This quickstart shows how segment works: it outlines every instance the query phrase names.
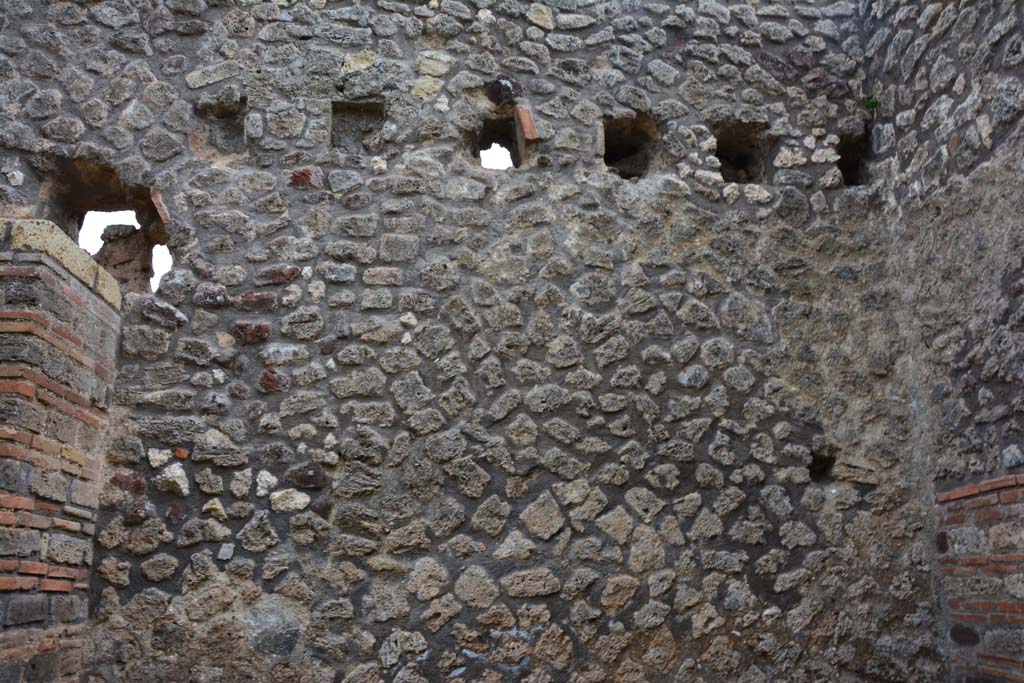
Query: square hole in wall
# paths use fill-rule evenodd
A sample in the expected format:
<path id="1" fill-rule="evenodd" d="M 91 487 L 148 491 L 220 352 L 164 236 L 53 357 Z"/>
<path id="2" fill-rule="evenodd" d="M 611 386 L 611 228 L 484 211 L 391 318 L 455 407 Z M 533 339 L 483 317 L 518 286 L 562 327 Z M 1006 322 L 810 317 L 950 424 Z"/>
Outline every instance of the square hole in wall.
<path id="1" fill-rule="evenodd" d="M 722 122 L 713 126 L 712 131 L 716 139 L 716 156 L 721 163 L 720 172 L 725 182 L 746 183 L 761 183 L 765 181 L 768 157 L 775 139 L 768 135 L 766 125 L 753 123 L 731 122 Z"/>
<path id="2" fill-rule="evenodd" d="M 841 136 L 836 150 L 840 157 L 837 164 L 842 175 L 845 186 L 859 186 L 867 183 L 867 163 L 870 157 L 870 137 L 869 132 L 866 128 L 859 133 Z"/>
<path id="3" fill-rule="evenodd" d="M 378 152 L 383 144 L 382 133 L 385 118 L 385 104 L 381 101 L 373 100 L 369 101 L 336 101 L 332 103 L 331 138 L 332 146 L 342 149 L 349 153 Z"/>
<path id="4" fill-rule="evenodd" d="M 604 161 L 607 167 L 625 179 L 642 177 L 649 171 L 660 137 L 656 123 L 650 114 L 640 113 L 633 116 L 627 116 L 608 118 L 604 119 Z"/>
<path id="5" fill-rule="evenodd" d="M 471 141 L 470 152 L 481 164 L 485 168 L 500 170 L 512 167 L 519 167 L 522 160 L 515 119 L 511 115 L 488 119 L 484 122 L 477 134 Z"/>
<path id="6" fill-rule="evenodd" d="M 227 152 L 239 152 L 245 148 L 244 120 L 247 109 L 247 98 L 235 85 L 229 85 L 216 92 L 204 95 L 195 105 L 198 115 L 205 121 L 210 143 L 218 149 Z"/>

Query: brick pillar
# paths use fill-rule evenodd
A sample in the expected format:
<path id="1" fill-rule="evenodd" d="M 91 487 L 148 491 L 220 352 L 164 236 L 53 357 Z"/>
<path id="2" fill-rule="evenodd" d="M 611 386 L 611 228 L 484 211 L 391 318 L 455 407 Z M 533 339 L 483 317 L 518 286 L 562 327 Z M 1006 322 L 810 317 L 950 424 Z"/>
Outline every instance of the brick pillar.
<path id="1" fill-rule="evenodd" d="M 120 319 L 120 294 L 116 282 L 54 224 L 44 221 L 0 220 L 0 625 L 0 682 L 77 681 L 82 668 L 84 634 L 88 615 L 87 599 L 98 496 L 99 463 L 106 429 Z"/>
<path id="2" fill-rule="evenodd" d="M 1024 682 L 1024 475 L 1006 475 L 937 494 L 938 549 L 943 593 L 949 618 L 949 633 L 953 680 L 971 683 Z"/>

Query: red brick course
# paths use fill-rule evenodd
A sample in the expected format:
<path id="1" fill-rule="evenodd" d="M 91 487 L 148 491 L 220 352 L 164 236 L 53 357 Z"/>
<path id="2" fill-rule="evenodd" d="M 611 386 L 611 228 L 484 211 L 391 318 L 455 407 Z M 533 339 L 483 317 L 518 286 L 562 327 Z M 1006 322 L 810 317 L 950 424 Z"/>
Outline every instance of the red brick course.
<path id="1" fill-rule="evenodd" d="M 984 635 L 988 629 L 1019 628 L 1024 625 L 1024 600 L 1009 594 L 1001 580 L 1018 575 L 1024 575 L 1024 548 L 1006 548 L 1005 531 L 998 543 L 989 531 L 998 525 L 1015 524 L 1024 516 L 1024 475 L 1001 476 L 936 494 L 936 519 L 940 537 L 969 538 L 968 546 L 976 548 L 987 542 L 992 552 L 983 554 L 971 553 L 958 554 L 947 539 L 940 543 L 939 572 L 944 581 L 962 581 L 969 577 L 986 577 L 980 585 L 991 586 L 991 595 L 962 597 L 955 593 L 958 583 L 949 584 L 943 594 L 951 595 L 946 602 L 950 620 L 963 632 L 976 634 L 977 638 L 960 640 L 966 645 L 953 644 L 952 658 L 955 675 L 963 677 L 982 675 L 1001 681 L 1018 681 L 1024 683 L 1024 652 L 1019 660 L 998 653 L 985 651 L 986 643 Z"/>
<path id="2" fill-rule="evenodd" d="M 975 495 L 980 492 L 1003 488 L 1011 487 L 1017 485 L 1024 485 L 1024 475 L 1020 474 L 1016 475 L 1008 475 L 983 482 L 980 484 L 972 484 L 953 489 L 949 491 L 937 493 L 936 498 L 939 503 L 957 500 Z"/>

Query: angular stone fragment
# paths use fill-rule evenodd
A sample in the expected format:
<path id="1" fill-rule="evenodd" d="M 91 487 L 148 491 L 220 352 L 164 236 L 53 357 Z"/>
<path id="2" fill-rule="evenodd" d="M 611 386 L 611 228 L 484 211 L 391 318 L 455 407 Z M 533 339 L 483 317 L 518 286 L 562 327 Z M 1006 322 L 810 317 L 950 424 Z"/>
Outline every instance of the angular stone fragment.
<path id="1" fill-rule="evenodd" d="M 296 489 L 284 489 L 270 493 L 270 505 L 273 510 L 279 512 L 296 512 L 304 509 L 309 505 L 310 499 L 309 495 Z"/>
<path id="2" fill-rule="evenodd" d="M 117 560 L 115 557 L 109 556 L 102 560 L 97 570 L 100 576 L 113 585 L 117 587 L 126 587 L 129 583 L 129 574 L 131 567 L 131 563 L 123 560 Z"/>
<path id="3" fill-rule="evenodd" d="M 370 368 L 366 369 L 359 369 L 348 372 L 330 382 L 331 392 L 338 398 L 346 398 L 358 396 L 371 396 L 378 395 L 384 387 L 386 382 L 385 376 L 378 368 Z"/>
<path id="4" fill-rule="evenodd" d="M 448 571 L 433 558 L 426 557 L 417 560 L 408 576 L 406 588 L 421 601 L 429 600 L 437 597 L 448 583 Z"/>
<path id="5" fill-rule="evenodd" d="M 165 468 L 155 477 L 154 482 L 158 490 L 168 492 L 180 496 L 187 496 L 190 491 L 190 486 L 188 477 L 181 463 L 175 462 Z"/>
<path id="6" fill-rule="evenodd" d="M 601 594 L 600 602 L 612 615 L 623 608 L 636 592 L 639 586 L 639 582 L 635 577 L 624 574 L 611 576 L 606 580 L 605 587 Z"/>
<path id="7" fill-rule="evenodd" d="M 239 531 L 237 538 L 242 547 L 249 552 L 263 552 L 279 543 L 279 537 L 270 523 L 270 513 L 265 510 L 259 510 L 254 514 L 252 519 Z"/>
<path id="8" fill-rule="evenodd" d="M 486 569 L 479 565 L 471 565 L 464 570 L 455 583 L 454 590 L 454 595 L 469 607 L 484 608 L 489 607 L 500 594 L 497 586 Z"/>
<path id="9" fill-rule="evenodd" d="M 550 569 L 544 568 L 537 568 L 513 572 L 502 577 L 499 582 L 504 590 L 510 597 L 521 598 L 535 597 L 557 593 L 560 589 L 561 585 L 558 579 Z"/>
<path id="10" fill-rule="evenodd" d="M 633 526 L 633 520 L 623 506 L 618 506 L 609 512 L 597 518 L 596 523 L 598 527 L 612 538 L 617 543 L 621 545 L 627 542 L 632 532 Z"/>
<path id="11" fill-rule="evenodd" d="M 424 609 L 419 618 L 422 623 L 434 634 L 462 611 L 463 607 L 453 595 L 449 593 L 439 598 L 434 600 Z"/>
<path id="12" fill-rule="evenodd" d="M 204 87 L 233 77 L 239 74 L 241 70 L 240 64 L 233 60 L 229 60 L 199 68 L 185 75 L 186 84 L 193 89 Z"/>
<path id="13" fill-rule="evenodd" d="M 564 524 L 564 518 L 560 509 L 550 492 L 546 491 L 526 508 L 520 516 L 521 520 L 532 534 L 543 540 L 548 540 L 558 532 Z"/>
<path id="14" fill-rule="evenodd" d="M 641 518 L 645 522 L 650 523 L 666 504 L 664 500 L 660 498 L 652 491 L 644 487 L 635 487 L 628 490 L 624 496 L 626 501 Z"/>
<path id="15" fill-rule="evenodd" d="M 502 500 L 496 495 L 491 495 L 477 509 L 473 516 L 471 521 L 473 528 L 481 531 L 490 536 L 494 537 L 499 535 L 507 522 L 511 509 L 510 505 Z"/>

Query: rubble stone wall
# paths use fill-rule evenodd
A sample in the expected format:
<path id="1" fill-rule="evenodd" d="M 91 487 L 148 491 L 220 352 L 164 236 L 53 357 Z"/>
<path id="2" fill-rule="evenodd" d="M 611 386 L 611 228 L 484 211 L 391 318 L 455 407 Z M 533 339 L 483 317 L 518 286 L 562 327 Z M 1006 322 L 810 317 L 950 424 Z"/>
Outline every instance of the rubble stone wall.
<path id="1" fill-rule="evenodd" d="M 873 134 L 879 172 L 892 184 L 891 211 L 900 217 L 889 230 L 893 237 L 891 264 L 903 274 L 894 280 L 904 320 L 899 337 L 911 351 L 895 368 L 906 390 L 919 478 L 933 480 L 936 523 L 932 529 L 943 648 L 949 653 L 953 680 L 1024 680 L 1024 638 L 1020 554 L 1024 547 L 1020 521 L 1019 488 L 1013 477 L 1022 464 L 1018 405 L 1020 348 L 1016 319 L 1021 284 L 1020 199 L 1014 185 L 1021 170 L 1020 114 L 1024 109 L 1024 38 L 1020 2 L 985 3 L 872 3 L 865 13 L 865 62 L 869 77 L 864 91 L 878 95 Z"/>
<path id="2" fill-rule="evenodd" d="M 900 244 L 914 245 L 901 258 L 911 276 L 904 289 L 905 310 L 917 319 L 906 339 L 916 349 L 914 362 L 903 365 L 909 400 L 917 416 L 916 439 L 928 477 L 933 480 L 936 526 L 931 531 L 936 552 L 937 596 L 943 608 L 940 633 L 950 654 L 954 680 L 1020 680 L 1024 630 L 1020 617 L 1024 596 L 1020 559 L 1024 544 L 1018 485 L 1011 479 L 1020 473 L 1020 362 L 1019 315 L 1022 271 L 1020 218 L 1021 200 L 1016 184 L 1024 148 L 1018 128 L 1005 140 L 993 157 L 950 186 L 937 188 L 924 203 L 906 207 Z"/>
<path id="3" fill-rule="evenodd" d="M 997 0 L 983 3 L 893 1 L 864 3 L 864 67 L 867 73 L 865 97 L 874 98 L 873 151 L 878 163 L 890 162 L 884 173 L 898 188 L 897 195 L 905 200 L 917 200 L 940 188 L 954 186 L 980 162 L 986 160 L 1014 129 L 1024 108 L 1022 9 L 1016 0 Z"/>
<path id="4" fill-rule="evenodd" d="M 1017 475 L 1013 319 L 1021 250 L 1011 227 L 1021 208 L 1011 188 L 1021 110 L 1019 3 L 845 2 L 754 4 L 487 0 L 389 1 L 108 0 L 85 4 L 8 0 L 0 11 L 0 216 L 49 217 L 71 230 L 93 179 L 104 179 L 103 209 L 151 200 L 176 262 L 156 294 L 125 294 L 94 548 L 86 680 L 155 682 L 686 681 L 1014 681 L 1013 625 L 974 628 L 981 650 L 952 630 L 969 599 L 1001 604 L 1019 588 L 1012 577 L 962 590 L 947 570 L 967 558 L 1012 554 L 1019 521 L 995 533 L 989 517 L 955 522 L 968 487 Z M 518 167 L 504 171 L 481 169 L 475 152 L 491 138 L 508 143 Z M 942 537 L 1005 538 L 995 550 L 941 544 Z M 1007 367 L 998 387 L 974 394 L 996 366 Z"/>

